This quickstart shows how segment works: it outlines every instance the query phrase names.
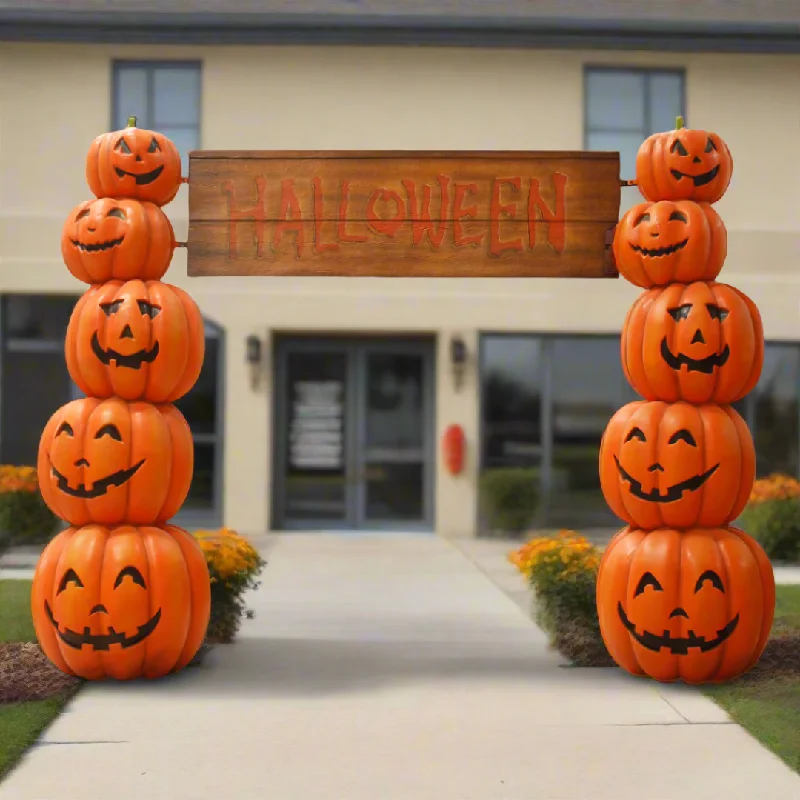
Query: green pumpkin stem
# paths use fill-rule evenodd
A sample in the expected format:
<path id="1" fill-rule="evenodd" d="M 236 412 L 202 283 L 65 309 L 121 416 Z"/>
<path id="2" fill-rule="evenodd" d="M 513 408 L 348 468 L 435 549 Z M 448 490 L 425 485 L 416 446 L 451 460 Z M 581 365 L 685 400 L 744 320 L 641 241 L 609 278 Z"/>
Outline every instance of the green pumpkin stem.
<path id="1" fill-rule="evenodd" d="M 137 120 L 136 116 L 129 116 L 127 120 L 127 127 L 136 127 L 137 121 Z"/>
<path id="2" fill-rule="evenodd" d="M 684 117 L 680 115 L 676 117 L 676 130 L 683 129 L 685 124 Z"/>

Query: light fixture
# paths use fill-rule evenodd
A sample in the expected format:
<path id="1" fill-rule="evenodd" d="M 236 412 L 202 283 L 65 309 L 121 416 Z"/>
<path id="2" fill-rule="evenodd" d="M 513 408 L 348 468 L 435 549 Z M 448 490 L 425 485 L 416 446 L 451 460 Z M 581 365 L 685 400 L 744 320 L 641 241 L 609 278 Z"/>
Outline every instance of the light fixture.
<path id="1" fill-rule="evenodd" d="M 262 350 L 262 340 L 257 336 L 252 334 L 247 336 L 246 341 L 246 362 L 250 365 L 251 383 L 253 390 L 257 389 L 259 385 L 261 376 L 262 359 L 263 355 Z"/>
<path id="2" fill-rule="evenodd" d="M 458 391 L 463 384 L 463 380 L 468 360 L 468 353 L 466 344 L 461 336 L 455 335 L 451 338 L 450 345 L 450 356 L 453 373 L 455 387 Z"/>

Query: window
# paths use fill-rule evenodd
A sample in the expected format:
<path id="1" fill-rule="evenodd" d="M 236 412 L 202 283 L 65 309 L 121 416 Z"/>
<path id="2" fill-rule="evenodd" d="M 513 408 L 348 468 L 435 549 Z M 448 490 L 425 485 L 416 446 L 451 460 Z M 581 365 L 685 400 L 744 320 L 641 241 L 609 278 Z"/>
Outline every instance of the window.
<path id="1" fill-rule="evenodd" d="M 183 174 L 188 176 L 188 152 L 200 147 L 201 68 L 200 63 L 174 62 L 115 62 L 113 72 L 112 129 L 117 130 L 125 127 L 129 116 L 136 116 L 138 126 L 158 131 L 174 142 L 182 156 Z"/>
<path id="2" fill-rule="evenodd" d="M 653 133 L 672 130 L 677 116 L 685 115 L 685 77 L 683 71 L 645 70 L 617 68 L 586 67 L 584 83 L 585 103 L 585 124 L 584 147 L 588 150 L 620 151 L 621 177 L 628 180 L 634 178 L 636 154 L 641 143 Z M 621 213 L 642 200 L 636 187 L 625 187 L 622 191 Z"/>

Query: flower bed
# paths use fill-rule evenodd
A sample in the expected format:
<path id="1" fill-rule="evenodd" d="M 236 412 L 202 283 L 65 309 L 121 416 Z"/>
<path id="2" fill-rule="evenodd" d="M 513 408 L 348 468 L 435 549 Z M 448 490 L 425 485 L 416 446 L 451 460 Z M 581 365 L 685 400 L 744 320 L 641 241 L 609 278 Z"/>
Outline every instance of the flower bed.
<path id="1" fill-rule="evenodd" d="M 246 591 L 257 588 L 259 584 L 258 578 L 266 563 L 249 541 L 231 529 L 224 528 L 214 531 L 196 531 L 194 535 L 205 555 L 211 577 L 211 617 L 206 637 L 206 644 L 229 643 L 233 641 L 244 617 L 252 618 L 255 613 L 244 604 L 243 596 Z"/>
<path id="2" fill-rule="evenodd" d="M 613 662 L 608 654 L 600 634 L 595 595 L 596 583 L 601 553 L 590 541 L 574 532 L 565 530 L 552 537 L 534 538 L 509 555 L 509 559 L 528 580 L 533 592 L 535 620 L 549 636 L 551 645 L 578 666 L 611 666 Z"/>

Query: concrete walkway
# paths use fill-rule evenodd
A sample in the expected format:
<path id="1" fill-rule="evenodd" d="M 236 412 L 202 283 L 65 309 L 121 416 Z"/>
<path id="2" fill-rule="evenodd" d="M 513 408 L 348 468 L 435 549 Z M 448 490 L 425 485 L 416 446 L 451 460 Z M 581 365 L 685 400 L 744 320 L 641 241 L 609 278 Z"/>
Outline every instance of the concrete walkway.
<path id="1" fill-rule="evenodd" d="M 237 644 L 215 649 L 203 665 L 159 682 L 87 685 L 0 788 L 0 800 L 144 800 L 557 800 L 747 800 L 766 795 L 772 800 L 798 800 L 800 778 L 729 720 L 719 708 L 692 689 L 630 678 L 616 669 L 564 669 L 538 629 L 495 581 L 512 583 L 513 570 L 479 543 L 452 544 L 432 536 L 283 536 L 270 553 L 262 587 L 250 600 L 258 616 L 245 624 Z"/>

